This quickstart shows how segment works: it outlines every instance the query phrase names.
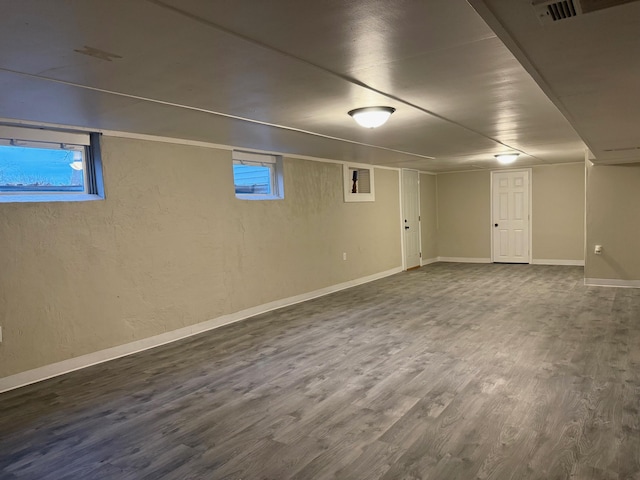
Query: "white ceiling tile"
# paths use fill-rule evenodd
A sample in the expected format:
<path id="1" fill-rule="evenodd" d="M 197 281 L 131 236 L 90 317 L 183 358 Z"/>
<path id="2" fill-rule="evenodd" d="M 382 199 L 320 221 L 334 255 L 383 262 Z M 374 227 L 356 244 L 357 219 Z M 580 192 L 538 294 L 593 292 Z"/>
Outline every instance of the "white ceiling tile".
<path id="1" fill-rule="evenodd" d="M 498 0 L 470 0 L 486 21 L 497 29 L 500 37 L 511 49 L 556 105 L 569 119 L 572 125 L 596 156 L 596 161 L 609 161 L 614 158 L 627 161 L 639 158 L 638 151 L 631 149 L 612 153 L 607 150 L 640 145 L 640 133 L 636 127 L 640 122 L 640 94 L 637 87 L 640 76 L 640 34 L 640 2 L 636 1 L 544 25 L 539 22 L 528 0 L 506 2 Z M 612 2 L 601 2 L 606 6 Z"/>
<path id="2" fill-rule="evenodd" d="M 74 125 L 190 139 L 309 156 L 442 170 L 464 168 L 470 158 L 485 159 L 504 150 L 516 150 L 541 162 L 582 159 L 584 146 L 574 129 L 466 1 L 397 2 L 389 0 L 310 2 L 248 0 L 243 2 L 192 0 L 109 1 L 89 0 L 1 2 L 4 14 L 0 19 L 0 117 Z M 354 107 L 388 105 L 398 109 L 385 126 L 373 131 L 360 129 L 346 113 Z"/>

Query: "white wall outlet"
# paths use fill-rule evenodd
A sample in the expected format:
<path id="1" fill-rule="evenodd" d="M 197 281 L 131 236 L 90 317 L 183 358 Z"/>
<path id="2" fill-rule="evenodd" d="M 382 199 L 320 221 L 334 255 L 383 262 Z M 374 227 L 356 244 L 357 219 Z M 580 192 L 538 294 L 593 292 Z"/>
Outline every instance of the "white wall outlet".
<path id="1" fill-rule="evenodd" d="M 595 245 L 594 253 L 597 255 L 600 255 L 602 252 L 602 245 Z"/>
<path id="2" fill-rule="evenodd" d="M 345 252 L 343 252 L 342 257 L 345 262 L 347 259 L 347 253 Z"/>

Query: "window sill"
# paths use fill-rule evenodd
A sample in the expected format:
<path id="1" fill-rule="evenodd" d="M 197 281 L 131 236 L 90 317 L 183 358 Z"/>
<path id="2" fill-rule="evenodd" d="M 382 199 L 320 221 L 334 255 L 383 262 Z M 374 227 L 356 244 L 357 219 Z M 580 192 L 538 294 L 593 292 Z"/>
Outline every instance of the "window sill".
<path id="1" fill-rule="evenodd" d="M 371 193 L 360 193 L 354 194 L 345 192 L 344 201 L 348 203 L 351 202 L 375 202 L 375 196 Z"/>
<path id="2" fill-rule="evenodd" d="M 284 196 L 271 195 L 249 194 L 235 194 L 236 198 L 242 200 L 282 200 Z"/>
<path id="3" fill-rule="evenodd" d="M 14 194 L 10 195 L 0 195 L 0 203 L 38 203 L 61 202 L 78 202 L 89 201 L 104 200 L 104 197 L 96 194 Z"/>

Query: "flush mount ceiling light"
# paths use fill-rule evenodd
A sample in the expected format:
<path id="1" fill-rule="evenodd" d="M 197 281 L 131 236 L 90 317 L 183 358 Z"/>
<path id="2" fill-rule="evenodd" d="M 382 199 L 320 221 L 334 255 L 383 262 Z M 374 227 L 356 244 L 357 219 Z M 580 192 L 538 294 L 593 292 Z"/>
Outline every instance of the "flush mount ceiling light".
<path id="1" fill-rule="evenodd" d="M 509 154 L 501 154 L 495 155 L 495 157 L 500 164 L 507 165 L 512 163 L 515 162 L 519 155 L 518 153 L 513 153 Z"/>
<path id="2" fill-rule="evenodd" d="M 384 124 L 395 110 L 395 108 L 383 106 L 376 107 L 368 107 L 355 109 L 348 112 L 349 115 L 353 117 L 356 122 L 363 127 L 368 128 L 375 128 Z"/>

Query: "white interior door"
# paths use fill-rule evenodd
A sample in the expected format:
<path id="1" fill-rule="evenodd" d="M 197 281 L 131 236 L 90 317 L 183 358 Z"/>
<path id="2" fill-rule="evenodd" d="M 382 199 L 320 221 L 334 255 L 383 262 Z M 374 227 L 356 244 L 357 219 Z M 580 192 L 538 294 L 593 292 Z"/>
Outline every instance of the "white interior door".
<path id="1" fill-rule="evenodd" d="M 420 203 L 419 196 L 419 172 L 412 170 L 402 169 L 402 201 L 403 221 L 404 243 L 405 267 L 407 269 L 419 267 L 421 254 L 420 249 L 420 216 L 419 207 Z"/>
<path id="2" fill-rule="evenodd" d="M 493 261 L 509 263 L 530 263 L 530 221 L 529 206 L 530 174 L 529 170 L 517 171 L 492 172 Z"/>

